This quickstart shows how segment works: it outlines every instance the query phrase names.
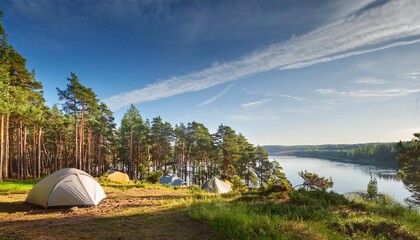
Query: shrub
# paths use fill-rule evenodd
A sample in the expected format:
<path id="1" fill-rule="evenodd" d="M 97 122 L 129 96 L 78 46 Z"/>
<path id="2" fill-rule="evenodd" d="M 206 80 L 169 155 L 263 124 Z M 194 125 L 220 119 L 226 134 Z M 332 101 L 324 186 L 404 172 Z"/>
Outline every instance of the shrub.
<path id="1" fill-rule="evenodd" d="M 305 188 L 310 189 L 318 189 L 325 190 L 329 188 L 332 188 L 334 183 L 331 177 L 330 178 L 326 178 L 322 176 L 318 176 L 318 175 L 314 173 L 308 172 L 306 170 L 298 173 L 300 177 L 302 177 L 304 181 L 304 183 L 302 184 Z"/>
<path id="2" fill-rule="evenodd" d="M 231 179 L 233 186 L 232 185 L 234 191 L 235 190 L 244 190 L 246 189 L 246 185 L 245 184 L 242 180 L 238 175 L 235 175 L 231 177 Z"/>
<path id="3" fill-rule="evenodd" d="M 404 227 L 397 223 L 386 219 L 359 218 L 352 219 L 340 221 L 330 224 L 339 231 L 351 237 L 355 237 L 356 238 L 361 237 L 367 239 L 371 238 L 390 239 L 416 240 L 418 238 L 404 228 Z"/>
<path id="4" fill-rule="evenodd" d="M 162 176 L 162 172 L 158 171 L 154 172 L 150 172 L 146 174 L 146 179 L 145 177 L 146 182 L 148 182 L 154 184 L 158 183 L 160 179 Z"/>
<path id="5" fill-rule="evenodd" d="M 378 193 L 378 187 L 377 180 L 376 178 L 371 176 L 371 178 L 367 186 L 367 190 L 368 196 L 369 198 L 374 199 L 377 197 Z"/>

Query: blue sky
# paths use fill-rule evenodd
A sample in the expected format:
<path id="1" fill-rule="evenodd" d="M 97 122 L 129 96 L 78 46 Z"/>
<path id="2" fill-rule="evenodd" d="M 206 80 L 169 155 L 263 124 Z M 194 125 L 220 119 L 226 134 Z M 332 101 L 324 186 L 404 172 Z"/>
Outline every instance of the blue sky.
<path id="1" fill-rule="evenodd" d="M 308 0 L 304 1 L 250 0 L 223 1 L 165 0 L 87 0 L 1 0 L 0 7 L 4 12 L 3 23 L 9 36 L 9 42 L 27 59 L 28 67 L 36 70 L 36 78 L 43 83 L 48 105 L 58 102 L 56 87 L 64 89 L 71 71 L 76 73 L 83 84 L 93 89 L 100 99 L 112 109 L 118 123 L 130 104 L 135 104 L 144 119 L 159 116 L 172 124 L 195 121 L 204 123 L 212 133 L 222 123 L 245 135 L 251 143 L 260 145 L 273 144 L 295 145 L 307 144 L 383 142 L 410 140 L 413 132 L 420 130 L 420 0 L 385 1 L 381 0 L 348 0 L 336 1 Z"/>

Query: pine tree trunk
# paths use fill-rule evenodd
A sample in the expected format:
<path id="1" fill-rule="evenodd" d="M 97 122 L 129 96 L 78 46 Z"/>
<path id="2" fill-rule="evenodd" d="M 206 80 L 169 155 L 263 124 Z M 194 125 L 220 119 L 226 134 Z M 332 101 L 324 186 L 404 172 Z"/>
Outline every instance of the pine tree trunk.
<path id="1" fill-rule="evenodd" d="M 87 165 L 87 169 L 89 174 L 92 174 L 91 170 L 92 168 L 91 155 L 92 157 L 91 150 L 91 139 L 92 135 L 91 130 L 92 129 L 88 128 L 88 132 L 87 147 L 87 163 L 88 161 Z"/>
<path id="2" fill-rule="evenodd" d="M 129 165 L 128 163 L 129 168 L 128 171 L 130 178 L 132 178 L 131 165 L 133 164 L 131 164 L 133 160 L 133 129 L 131 126 L 130 133 L 129 152 Z"/>
<path id="3" fill-rule="evenodd" d="M 36 158 L 38 159 L 36 160 L 37 166 L 37 172 L 36 177 L 39 178 L 41 177 L 41 163 L 42 151 L 41 147 L 42 135 L 42 127 L 39 128 L 38 141 L 38 154 Z"/>
<path id="4" fill-rule="evenodd" d="M 63 150 L 62 141 L 62 135 L 60 132 L 59 136 L 58 145 L 56 147 L 56 167 L 55 169 L 56 171 L 62 168 L 62 160 L 63 162 L 62 155 L 62 148 Z"/>
<path id="5" fill-rule="evenodd" d="M 0 183 L 3 179 L 4 169 L 3 170 L 4 148 L 4 125 L 5 117 L 3 116 L 1 116 L 0 127 Z"/>
<path id="6" fill-rule="evenodd" d="M 181 144 L 181 162 L 180 169 L 178 170 L 182 171 L 183 169 L 184 162 L 185 160 L 185 156 L 184 141 L 182 141 Z M 182 175 L 180 176 L 184 176 L 184 181 L 186 181 L 186 173 L 184 172 L 180 174 Z"/>
<path id="7" fill-rule="evenodd" d="M 75 161 L 74 165 L 76 165 L 73 167 L 77 168 L 81 168 L 79 167 L 78 152 L 78 129 L 77 122 L 75 122 L 75 147 L 74 156 L 75 160 L 73 161 Z M 75 116 L 75 121 L 77 121 L 76 117 Z"/>
<path id="8" fill-rule="evenodd" d="M 11 167 L 10 160 L 10 147 L 9 136 L 10 136 L 9 132 L 10 116 L 8 115 L 6 115 L 6 120 L 4 130 L 5 137 L 4 138 L 4 153 L 3 172 L 3 176 L 5 179 L 9 178 L 9 168 Z"/>
<path id="9" fill-rule="evenodd" d="M 102 160 L 102 156 L 101 152 L 102 148 L 102 137 L 103 139 L 102 133 L 100 133 L 98 147 L 98 152 L 97 159 L 99 166 L 99 174 L 101 177 L 104 173 L 104 161 Z"/>
<path id="10" fill-rule="evenodd" d="M 22 163 L 23 170 L 22 172 L 23 176 L 22 176 L 25 181 L 28 172 L 27 155 L 26 151 L 27 135 L 27 129 L 25 125 L 23 128 L 23 140 L 22 153 L 22 157 L 23 165 Z"/>
<path id="11" fill-rule="evenodd" d="M 17 163 L 17 179 L 20 180 L 21 178 L 21 160 L 22 156 L 21 152 L 22 140 L 22 130 L 20 125 L 17 129 Z"/>
<path id="12" fill-rule="evenodd" d="M 86 158 L 85 160 L 86 154 L 84 154 L 84 146 L 85 141 L 84 134 L 85 109 L 85 105 L 83 102 L 82 107 L 81 115 L 80 128 L 79 147 L 79 156 L 81 169 L 84 171 L 86 171 Z"/>
<path id="13" fill-rule="evenodd" d="M 37 157 L 36 149 L 37 151 L 36 144 L 36 139 L 37 141 L 36 134 L 36 129 L 34 125 L 33 130 L 33 143 L 32 150 L 33 154 L 32 161 L 32 175 L 35 179 L 37 175 L 36 172 L 37 160 L 36 155 Z"/>
<path id="14" fill-rule="evenodd" d="M 55 149 L 54 158 L 54 163 L 53 170 L 54 172 L 58 170 L 59 160 L 59 152 L 60 146 L 59 142 L 60 137 L 56 137 L 55 142 L 55 147 L 54 151 Z M 60 134 L 59 136 L 61 136 Z"/>

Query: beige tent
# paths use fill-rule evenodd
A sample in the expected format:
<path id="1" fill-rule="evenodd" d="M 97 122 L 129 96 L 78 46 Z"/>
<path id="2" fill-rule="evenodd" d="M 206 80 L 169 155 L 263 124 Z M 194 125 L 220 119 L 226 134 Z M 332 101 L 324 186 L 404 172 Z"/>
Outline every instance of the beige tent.
<path id="1" fill-rule="evenodd" d="M 207 181 L 202 185 L 202 189 L 203 189 L 209 192 L 224 193 L 228 193 L 226 192 L 232 191 L 232 187 L 230 185 L 223 181 L 215 177 Z"/>
<path id="2" fill-rule="evenodd" d="M 102 200 L 106 198 L 106 194 L 100 184 L 92 176 L 85 172 L 74 168 L 64 168 L 49 175 L 35 185 L 26 198 L 26 202 L 44 207 L 60 207 L 83 206 L 97 206 Z"/>
<path id="3" fill-rule="evenodd" d="M 110 180 L 115 182 L 126 183 L 130 181 L 129 176 L 125 173 L 115 170 L 111 170 L 107 172 L 107 178 Z"/>

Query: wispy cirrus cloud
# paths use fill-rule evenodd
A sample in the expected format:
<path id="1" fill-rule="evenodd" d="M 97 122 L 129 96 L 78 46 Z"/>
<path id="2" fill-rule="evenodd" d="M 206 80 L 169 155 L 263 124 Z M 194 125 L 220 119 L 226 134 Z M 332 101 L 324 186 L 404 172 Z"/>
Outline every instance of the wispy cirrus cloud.
<path id="1" fill-rule="evenodd" d="M 265 96 L 272 97 L 278 97 L 292 99 L 297 101 L 301 101 L 304 99 L 302 98 L 286 94 L 281 94 L 270 92 L 266 94 L 265 95 Z"/>
<path id="2" fill-rule="evenodd" d="M 264 100 L 257 101 L 246 103 L 241 104 L 241 108 L 244 109 L 255 108 L 260 106 L 272 100 L 270 99 L 262 99 Z"/>
<path id="3" fill-rule="evenodd" d="M 420 70 L 416 70 L 405 74 L 406 77 L 410 79 L 418 79 L 420 76 Z"/>
<path id="4" fill-rule="evenodd" d="M 203 102 L 197 105 L 200 107 L 207 105 L 214 102 L 221 97 L 227 93 L 234 85 L 234 83 L 233 83 L 229 85 L 219 93 L 211 98 L 210 98 Z"/>
<path id="5" fill-rule="evenodd" d="M 345 91 L 339 91 L 335 89 L 317 89 L 316 92 L 323 95 L 330 96 L 352 97 L 365 98 L 388 98 L 395 97 L 406 96 L 411 94 L 420 93 L 420 89 L 395 89 L 373 90 L 367 90 Z"/>
<path id="6" fill-rule="evenodd" d="M 358 84 L 377 85 L 385 84 L 388 81 L 381 79 L 379 79 L 371 77 L 365 77 L 367 78 L 362 78 L 354 80 L 355 83 Z"/>
<path id="7" fill-rule="evenodd" d="M 258 95 L 268 97 L 278 97 L 292 99 L 298 101 L 302 101 L 303 99 L 303 98 L 295 96 L 293 96 L 288 94 L 284 94 L 273 92 L 268 92 L 264 93 L 264 92 L 258 89 L 254 90 L 249 90 L 245 87 L 241 89 L 246 93 L 252 95 Z"/>
<path id="8" fill-rule="evenodd" d="M 116 95 L 104 100 L 111 109 L 115 110 L 133 103 L 152 101 L 189 92 L 202 90 L 220 84 L 237 80 L 263 72 L 279 69 L 294 69 L 362 54 L 420 42 L 420 1 L 414 0 L 402 0 L 398 1 L 391 1 L 385 4 L 332 23 L 299 37 L 295 37 L 288 41 L 277 43 L 251 53 L 237 60 L 220 64 L 192 73 L 175 77 L 149 85 L 141 89 Z"/>

